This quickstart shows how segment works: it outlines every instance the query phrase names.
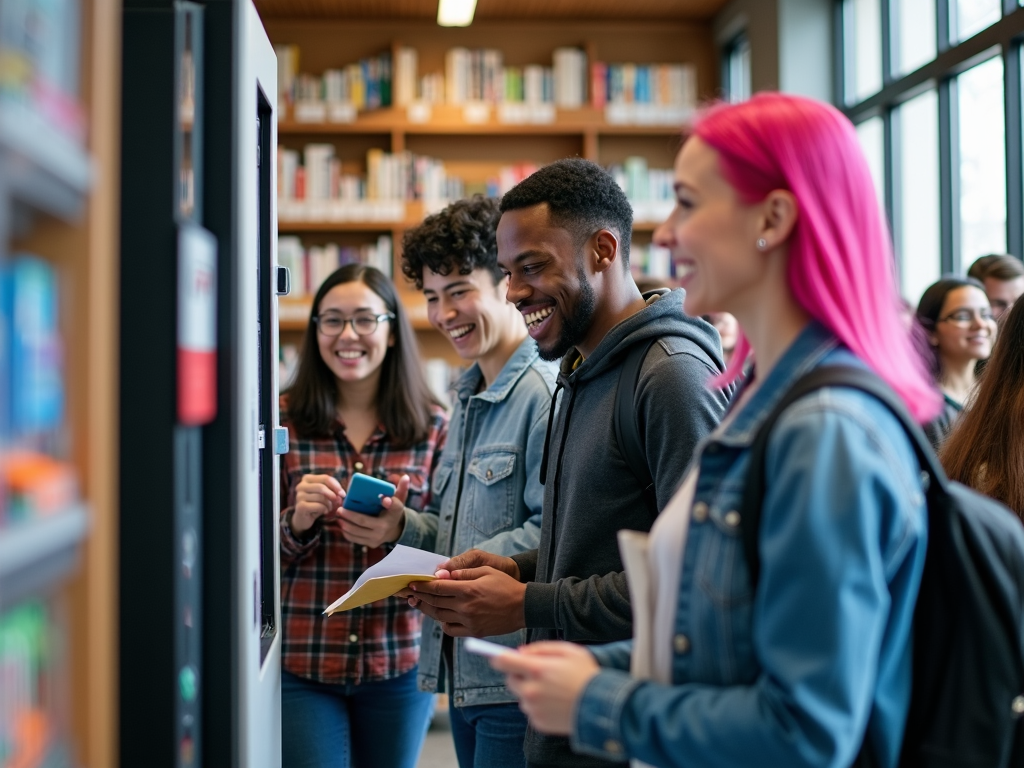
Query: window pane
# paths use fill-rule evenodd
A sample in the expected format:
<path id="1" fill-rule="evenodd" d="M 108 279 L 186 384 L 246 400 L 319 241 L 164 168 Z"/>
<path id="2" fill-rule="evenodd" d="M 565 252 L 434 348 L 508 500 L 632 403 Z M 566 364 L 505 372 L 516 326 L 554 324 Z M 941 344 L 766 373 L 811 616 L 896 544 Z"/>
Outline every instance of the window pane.
<path id="1" fill-rule="evenodd" d="M 899 42 L 898 51 L 897 74 L 905 74 L 913 71 L 936 57 L 936 0 L 899 0 L 898 5 Z"/>
<path id="2" fill-rule="evenodd" d="M 844 19 L 847 80 L 846 87 L 846 99 L 848 103 L 856 103 L 878 92 L 882 86 L 881 23 L 880 0 L 845 0 L 844 11 Z"/>
<path id="3" fill-rule="evenodd" d="M 1001 18 L 1001 0 L 956 0 L 955 4 L 951 3 L 951 27 L 955 34 L 955 42 L 966 39 L 996 22 Z"/>
<path id="4" fill-rule="evenodd" d="M 969 265 L 975 258 L 986 253 L 1006 252 L 1006 194 L 1003 60 L 997 56 L 961 74 L 957 79 L 959 110 L 961 248 L 960 257 L 962 264 Z"/>
<path id="5" fill-rule="evenodd" d="M 866 157 L 875 187 L 876 193 L 880 206 L 884 207 L 884 130 L 882 118 L 876 117 L 867 120 L 857 125 L 856 130 L 861 147 Z"/>
<path id="6" fill-rule="evenodd" d="M 728 98 L 730 102 L 738 102 L 748 100 L 751 95 L 751 77 L 750 44 L 746 35 L 741 35 L 734 43 L 730 51 L 728 61 Z"/>
<path id="7" fill-rule="evenodd" d="M 940 207 L 939 182 L 938 106 L 937 93 L 933 90 L 912 99 L 898 108 L 900 154 L 899 163 L 901 183 L 899 206 L 900 231 L 897 245 L 900 264 L 900 287 L 903 297 L 915 307 L 926 287 L 939 278 L 941 270 L 939 211 Z"/>

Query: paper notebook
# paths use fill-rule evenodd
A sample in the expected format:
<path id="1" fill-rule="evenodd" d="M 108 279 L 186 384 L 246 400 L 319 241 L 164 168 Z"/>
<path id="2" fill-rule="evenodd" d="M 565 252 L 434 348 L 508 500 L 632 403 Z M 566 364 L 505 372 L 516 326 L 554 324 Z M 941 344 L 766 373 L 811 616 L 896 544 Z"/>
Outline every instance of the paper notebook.
<path id="1" fill-rule="evenodd" d="M 394 549 L 381 561 L 367 569 L 357 580 L 350 590 L 333 603 L 324 612 L 327 616 L 338 611 L 349 610 L 393 595 L 413 582 L 434 580 L 437 568 L 449 558 L 445 556 L 402 545 L 395 545 Z"/>

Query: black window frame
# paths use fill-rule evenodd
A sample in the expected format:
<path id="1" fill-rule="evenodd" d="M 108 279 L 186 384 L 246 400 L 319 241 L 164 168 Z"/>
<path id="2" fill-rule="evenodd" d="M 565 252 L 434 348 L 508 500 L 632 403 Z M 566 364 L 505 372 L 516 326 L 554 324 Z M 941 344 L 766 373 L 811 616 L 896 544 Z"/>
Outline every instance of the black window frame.
<path id="1" fill-rule="evenodd" d="M 958 272 L 962 269 L 960 249 L 960 213 L 957 75 L 999 54 L 1004 63 L 1004 102 L 1006 177 L 1006 251 L 1020 259 L 1024 253 L 1024 120 L 1022 116 L 1021 48 L 1024 43 L 1024 8 L 1015 0 L 1002 0 L 1000 20 L 963 41 L 953 43 L 951 10 L 957 0 L 936 0 L 936 57 L 910 73 L 894 75 L 892 63 L 898 59 L 898 0 L 880 0 L 881 22 L 882 90 L 858 102 L 847 102 L 846 0 L 834 0 L 835 37 L 835 103 L 855 125 L 874 117 L 883 118 L 884 203 L 897 245 L 900 241 L 901 212 L 896 202 L 900 197 L 898 107 L 933 87 L 938 94 L 940 265 L 941 273 Z"/>

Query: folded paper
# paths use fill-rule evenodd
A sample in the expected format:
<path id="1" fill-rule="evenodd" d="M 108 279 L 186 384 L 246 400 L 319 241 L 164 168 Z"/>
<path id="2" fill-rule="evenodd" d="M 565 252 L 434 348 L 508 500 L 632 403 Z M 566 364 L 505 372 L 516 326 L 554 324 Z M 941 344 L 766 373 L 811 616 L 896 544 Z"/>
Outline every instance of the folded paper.
<path id="1" fill-rule="evenodd" d="M 402 545 L 396 545 L 392 551 L 379 562 L 367 569 L 357 580 L 350 590 L 329 606 L 323 613 L 329 615 L 335 612 L 349 610 L 393 595 L 413 582 L 434 580 L 434 573 L 448 558 L 438 554 Z"/>

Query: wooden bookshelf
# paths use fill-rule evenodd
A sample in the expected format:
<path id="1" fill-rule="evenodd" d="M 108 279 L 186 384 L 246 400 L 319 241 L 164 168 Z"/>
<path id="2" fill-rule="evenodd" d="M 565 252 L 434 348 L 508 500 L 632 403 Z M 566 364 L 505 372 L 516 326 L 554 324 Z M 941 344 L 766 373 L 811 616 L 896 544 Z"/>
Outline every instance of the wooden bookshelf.
<path id="1" fill-rule="evenodd" d="M 428 106 L 390 107 L 357 112 L 351 122 L 303 122 L 285 110 L 277 127 L 280 144 L 298 150 L 308 143 L 331 143 L 346 172 L 365 172 L 365 151 L 374 147 L 389 152 L 409 151 L 443 160 L 447 172 L 478 188 L 502 166 L 526 162 L 544 164 L 566 156 L 581 156 L 605 165 L 620 163 L 631 154 L 645 156 L 651 168 L 671 168 L 681 142 L 680 125 L 610 123 L 603 108 L 549 109 L 548 122 L 502 122 L 501 108 L 434 104 Z M 299 46 L 299 72 L 317 74 L 390 50 L 394 59 L 400 45 L 417 49 L 419 76 L 444 70 L 445 51 L 453 47 L 501 49 L 505 66 L 549 65 L 556 46 L 584 47 L 589 62 L 691 63 L 696 67 L 699 99 L 714 97 L 718 84 L 718 58 L 710 22 L 617 22 L 550 20 L 542 22 L 477 22 L 465 29 L 440 28 L 432 21 L 375 21 L 264 17 L 271 42 Z M 391 233 L 393 244 L 393 271 L 426 355 L 455 360 L 450 343 L 427 323 L 422 298 L 400 275 L 401 239 L 406 230 L 421 223 L 424 212 L 416 203 L 407 203 L 405 216 L 397 222 L 365 221 L 279 220 L 279 231 L 321 243 L 331 235 L 341 235 L 350 243 L 353 237 Z M 282 338 L 294 342 L 306 326 L 310 296 L 283 311 Z M 634 224 L 635 241 L 647 242 L 659 222 L 638 220 Z"/>
<path id="2" fill-rule="evenodd" d="M 55 647 L 67 649 L 70 733 L 64 734 L 72 764 L 93 768 L 116 766 L 117 692 L 117 356 L 119 178 L 120 134 L 121 3 L 116 0 L 82 0 L 80 8 L 81 50 L 79 101 L 85 112 L 86 145 L 83 149 L 58 138 L 47 139 L 45 127 L 35 132 L 35 145 L 42 149 L 36 169 L 27 165 L 23 201 L 33 213 L 0 249 L 20 250 L 41 256 L 55 266 L 59 281 L 59 314 L 64 353 L 63 375 L 69 458 L 76 468 L 81 488 L 81 500 L 68 509 L 10 532 L 1 544 L 0 582 L 21 581 L 31 593 L 53 594 L 59 606 L 69 609 L 62 623 L 68 636 L 55 639 Z"/>

